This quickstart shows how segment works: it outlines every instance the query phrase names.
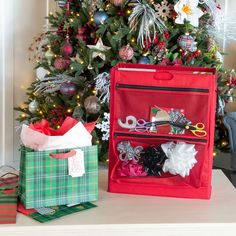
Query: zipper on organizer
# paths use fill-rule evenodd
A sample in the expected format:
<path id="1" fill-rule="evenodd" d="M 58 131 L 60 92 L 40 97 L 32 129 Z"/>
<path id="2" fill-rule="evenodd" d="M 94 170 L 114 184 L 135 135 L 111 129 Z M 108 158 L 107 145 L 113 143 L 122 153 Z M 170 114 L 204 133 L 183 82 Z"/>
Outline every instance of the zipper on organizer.
<path id="1" fill-rule="evenodd" d="M 157 136 L 151 135 L 139 134 L 125 133 L 115 132 L 114 135 L 115 139 L 117 137 L 131 137 L 142 138 L 146 139 L 144 138 L 155 139 L 168 139 L 168 138 L 172 140 L 180 140 L 187 141 L 198 142 L 207 143 L 207 140 L 206 139 L 192 138 L 179 137 L 171 136 L 163 136 L 159 135 Z"/>
<path id="2" fill-rule="evenodd" d="M 209 93 L 209 89 L 193 88 L 187 88 L 175 87 L 171 87 L 153 86 L 138 85 L 128 84 L 121 84 L 117 83 L 116 86 L 117 90 L 119 88 L 136 89 L 143 90 L 165 91 L 172 91 L 189 92 L 196 92 L 205 93 Z"/>

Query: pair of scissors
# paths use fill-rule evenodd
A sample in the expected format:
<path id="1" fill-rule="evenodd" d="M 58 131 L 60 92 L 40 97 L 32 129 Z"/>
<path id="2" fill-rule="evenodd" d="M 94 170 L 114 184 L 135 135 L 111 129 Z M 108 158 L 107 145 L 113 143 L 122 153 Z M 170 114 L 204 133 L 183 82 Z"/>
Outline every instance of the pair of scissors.
<path id="1" fill-rule="evenodd" d="M 169 121 L 163 121 L 149 122 L 145 122 L 144 120 L 144 127 L 145 125 L 148 129 L 149 128 L 154 125 L 154 126 L 159 125 L 165 124 L 169 124 L 176 127 L 191 131 L 196 137 L 203 137 L 207 136 L 207 131 L 205 130 L 205 126 L 204 124 L 200 122 L 196 124 L 195 125 L 186 123 L 184 124 L 177 123 Z M 137 127 L 136 128 L 137 130 Z"/>
<path id="2" fill-rule="evenodd" d="M 169 121 L 170 125 L 185 129 L 190 131 L 197 137 L 203 137 L 207 136 L 207 131 L 205 130 L 205 126 L 204 124 L 200 122 L 194 125 L 190 124 L 181 124 L 170 122 Z"/>
<path id="3" fill-rule="evenodd" d="M 156 129 L 156 126 L 165 124 L 169 124 L 169 121 L 159 121 L 151 122 L 147 122 L 143 119 L 139 119 L 138 121 L 137 119 L 136 127 L 133 129 L 137 132 L 149 132 L 152 128 L 155 129 Z"/>

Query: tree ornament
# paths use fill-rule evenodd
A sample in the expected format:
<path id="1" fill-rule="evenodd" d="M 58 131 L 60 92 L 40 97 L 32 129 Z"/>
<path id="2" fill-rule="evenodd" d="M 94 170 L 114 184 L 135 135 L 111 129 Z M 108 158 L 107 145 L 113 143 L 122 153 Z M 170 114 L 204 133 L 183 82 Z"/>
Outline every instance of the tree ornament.
<path id="1" fill-rule="evenodd" d="M 173 5 L 169 3 L 168 2 L 167 0 L 163 0 L 160 4 L 154 4 L 154 7 L 156 11 L 156 16 L 161 18 L 162 19 L 166 21 L 167 21 L 169 17 L 170 18 L 172 17 Z"/>
<path id="2" fill-rule="evenodd" d="M 88 37 L 87 33 L 86 35 L 87 31 L 87 27 L 85 26 L 82 27 L 78 29 L 76 38 L 79 40 L 81 40 L 85 42 L 86 44 Z"/>
<path id="3" fill-rule="evenodd" d="M 94 15 L 94 21 L 96 25 L 99 25 L 104 23 L 108 18 L 108 16 L 106 12 L 102 11 L 97 11 Z"/>
<path id="4" fill-rule="evenodd" d="M 151 54 L 152 52 L 152 54 L 158 61 L 162 61 L 166 54 L 166 48 L 164 47 L 160 47 L 159 45 L 155 45 L 152 49 Z"/>
<path id="5" fill-rule="evenodd" d="M 124 4 L 125 0 L 111 0 L 111 4 L 112 2 L 115 6 L 119 7 L 117 6 L 122 6 Z"/>
<path id="6" fill-rule="evenodd" d="M 62 37 L 65 38 L 68 34 L 70 38 L 71 36 L 72 38 L 74 31 L 75 30 L 71 27 L 67 27 L 67 29 L 65 26 L 65 22 L 62 22 L 58 27 L 57 34 Z"/>
<path id="7" fill-rule="evenodd" d="M 199 0 L 199 1 L 200 4 L 204 4 L 207 9 L 207 10 L 210 14 L 212 18 L 212 23 L 211 25 L 217 29 L 219 29 L 221 24 L 223 23 L 223 15 L 222 11 L 217 4 L 215 0 Z"/>
<path id="8" fill-rule="evenodd" d="M 175 23 L 180 24 L 184 24 L 184 21 L 187 20 L 192 26 L 197 27 L 199 26 L 199 19 L 204 13 L 198 8 L 199 0 L 180 0 L 175 4 L 174 9 L 177 14 L 177 18 L 175 19 Z"/>
<path id="9" fill-rule="evenodd" d="M 54 108 L 49 110 L 48 115 L 48 119 L 50 122 L 54 127 L 61 126 L 67 115 L 66 112 L 66 107 L 58 106 Z"/>
<path id="10" fill-rule="evenodd" d="M 177 42 L 178 40 L 178 44 L 182 50 L 186 51 L 195 52 L 197 49 L 196 43 L 194 39 L 191 35 L 187 34 L 183 35 L 182 35 L 178 38 Z"/>
<path id="11" fill-rule="evenodd" d="M 138 60 L 138 64 L 150 64 L 150 59 L 148 57 L 144 56 L 143 56 Z"/>
<path id="12" fill-rule="evenodd" d="M 59 57 L 55 59 L 54 63 L 54 67 L 58 70 L 63 70 L 68 69 L 68 68 L 70 64 L 70 59 L 68 58 Z"/>
<path id="13" fill-rule="evenodd" d="M 216 43 L 213 37 L 211 36 L 209 36 L 207 42 L 207 49 L 209 52 L 215 50 L 217 47 Z"/>
<path id="14" fill-rule="evenodd" d="M 97 114 L 101 109 L 101 104 L 100 106 L 98 97 L 94 96 L 90 96 L 86 98 L 84 102 L 84 107 L 85 109 L 87 114 Z"/>
<path id="15" fill-rule="evenodd" d="M 139 0 L 129 0 L 128 2 L 128 6 L 133 7 L 135 7 L 138 1 Z"/>
<path id="16" fill-rule="evenodd" d="M 60 90 L 60 85 L 64 83 L 70 81 L 74 79 L 74 77 L 69 76 L 65 74 L 56 74 L 58 75 L 47 77 L 46 77 L 35 83 L 35 87 L 34 91 L 37 93 L 43 94 L 43 93 L 47 94 L 51 93 L 55 93 L 55 92 Z"/>
<path id="17" fill-rule="evenodd" d="M 60 8 L 64 8 L 66 4 L 67 0 L 58 0 L 57 3 L 58 1 L 58 5 Z"/>
<path id="18" fill-rule="evenodd" d="M 65 82 L 61 84 L 60 89 L 61 94 L 62 94 L 69 97 L 74 95 L 77 94 L 78 89 L 77 88 L 76 84 L 75 84 L 72 82 Z"/>
<path id="19" fill-rule="evenodd" d="M 70 5 L 72 0 L 67 0 L 66 5 L 65 3 L 66 12 L 66 16 L 69 17 L 71 13 L 70 12 Z"/>
<path id="20" fill-rule="evenodd" d="M 52 51 L 51 48 L 50 46 L 45 54 L 45 58 L 46 58 L 49 65 L 51 65 L 53 58 L 54 60 L 55 55 Z"/>
<path id="21" fill-rule="evenodd" d="M 99 98 L 99 101 L 100 99 L 101 103 L 105 103 L 109 104 L 110 96 L 110 74 L 106 72 L 104 72 L 100 74 L 95 78 L 93 79 L 96 81 L 95 86 L 95 90 L 99 92 L 101 94 Z"/>
<path id="22" fill-rule="evenodd" d="M 119 55 L 121 59 L 128 61 L 132 59 L 134 55 L 134 51 L 132 47 L 128 44 L 129 45 L 124 46 L 119 49 Z"/>
<path id="23" fill-rule="evenodd" d="M 137 41 L 142 48 L 146 47 L 145 46 L 145 42 L 152 42 L 158 33 L 161 33 L 166 30 L 166 27 L 164 23 L 161 19 L 156 16 L 156 12 L 155 11 L 149 4 L 145 3 L 138 2 L 133 10 L 133 11 L 128 20 L 129 20 L 129 25 L 131 29 L 131 32 L 136 31 L 137 31 L 138 28 L 138 36 Z"/>
<path id="24" fill-rule="evenodd" d="M 106 113 L 105 111 L 104 116 L 104 117 L 102 121 L 102 122 L 97 124 L 96 127 L 97 128 L 103 133 L 102 138 L 102 140 L 107 141 L 105 140 L 109 140 L 110 126 L 110 113 Z"/>
<path id="25" fill-rule="evenodd" d="M 87 47 L 93 50 L 92 55 L 92 59 L 97 58 L 95 57 L 100 57 L 101 59 L 105 61 L 106 60 L 106 56 L 105 56 L 104 52 L 108 51 L 111 47 L 105 46 L 103 43 L 101 38 L 99 38 L 99 39 L 96 44 L 97 45 L 87 45 Z"/>
<path id="26" fill-rule="evenodd" d="M 46 76 L 47 75 L 49 74 L 49 71 L 43 68 L 44 67 L 40 67 L 36 69 L 36 75 L 39 80 L 43 80 Z"/>
<path id="27" fill-rule="evenodd" d="M 34 100 L 30 102 L 28 106 L 29 111 L 33 114 L 35 114 L 37 111 L 39 104 L 36 100 Z"/>
<path id="28" fill-rule="evenodd" d="M 73 52 L 73 48 L 70 42 L 69 41 L 69 36 L 67 35 L 65 42 L 61 49 L 63 55 L 67 57 L 70 56 Z"/>

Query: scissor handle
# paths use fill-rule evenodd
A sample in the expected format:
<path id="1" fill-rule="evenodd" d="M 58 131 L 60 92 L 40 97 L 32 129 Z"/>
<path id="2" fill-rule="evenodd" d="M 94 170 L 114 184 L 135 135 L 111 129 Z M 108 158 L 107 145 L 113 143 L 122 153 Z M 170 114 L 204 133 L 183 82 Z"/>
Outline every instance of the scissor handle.
<path id="1" fill-rule="evenodd" d="M 200 137 L 205 137 L 207 134 L 208 133 L 204 130 L 205 126 L 203 123 L 198 123 L 195 125 L 190 125 L 190 127 L 193 127 L 189 129 L 195 136 Z"/>
<path id="2" fill-rule="evenodd" d="M 137 119 L 137 126 L 140 126 L 145 127 L 145 126 L 147 122 L 143 119 L 139 119 L 138 121 Z"/>
<path id="3" fill-rule="evenodd" d="M 204 130 L 205 129 L 205 125 L 204 124 L 200 122 L 201 123 L 197 123 L 197 124 L 193 126 L 196 127 L 197 130 Z"/>
<path id="4" fill-rule="evenodd" d="M 205 137 L 207 134 L 208 133 L 204 130 L 198 129 L 194 130 L 190 130 L 195 136 L 200 137 Z"/>
<path id="5" fill-rule="evenodd" d="M 141 126 L 137 126 L 134 130 L 134 131 L 139 132 L 147 132 L 149 129 L 149 127 Z M 132 128 L 132 130 L 133 130 L 133 129 Z"/>

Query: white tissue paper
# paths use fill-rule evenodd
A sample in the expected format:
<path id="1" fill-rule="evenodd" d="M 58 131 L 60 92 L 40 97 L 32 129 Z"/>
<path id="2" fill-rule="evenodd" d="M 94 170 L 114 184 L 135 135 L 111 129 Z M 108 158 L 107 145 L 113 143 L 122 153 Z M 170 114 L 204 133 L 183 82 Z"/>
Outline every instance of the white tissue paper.
<path id="1" fill-rule="evenodd" d="M 168 172 L 174 175 L 178 174 L 183 177 L 189 176 L 191 170 L 197 162 L 196 158 L 195 157 L 197 153 L 196 148 L 195 150 L 195 145 L 182 142 L 174 143 L 175 142 L 170 142 L 161 145 L 162 148 L 168 158 L 165 162 L 163 166 L 163 170 L 164 172 Z"/>
<path id="2" fill-rule="evenodd" d="M 30 128 L 26 125 L 24 124 L 22 125 L 21 138 L 23 145 L 36 151 L 43 151 L 47 150 L 64 149 L 69 148 L 71 149 L 80 147 L 91 146 L 92 144 L 92 137 L 91 135 L 80 121 L 78 124 L 77 124 L 63 135 L 61 136 L 49 136 L 34 130 Z"/>

